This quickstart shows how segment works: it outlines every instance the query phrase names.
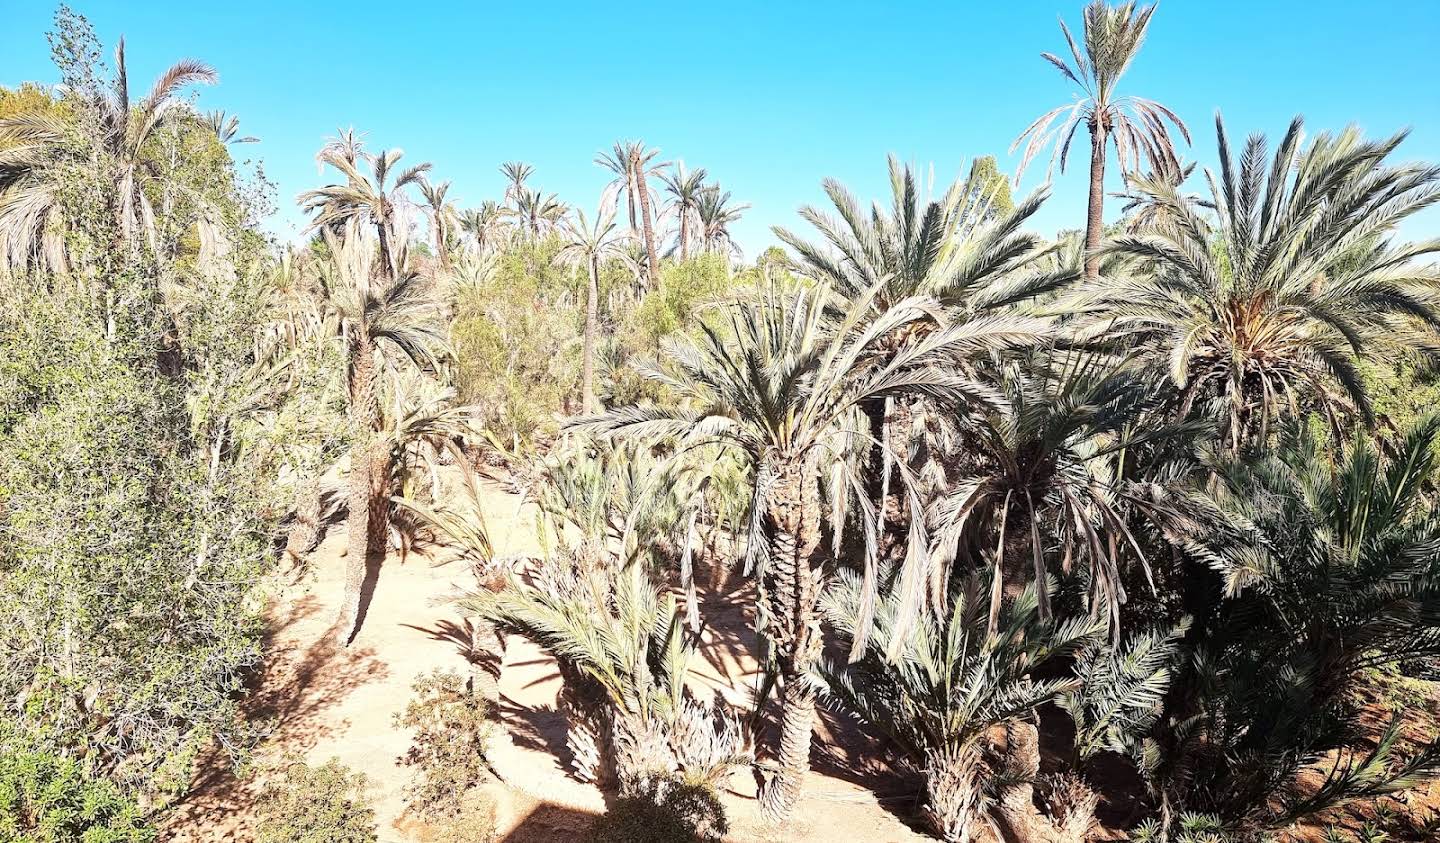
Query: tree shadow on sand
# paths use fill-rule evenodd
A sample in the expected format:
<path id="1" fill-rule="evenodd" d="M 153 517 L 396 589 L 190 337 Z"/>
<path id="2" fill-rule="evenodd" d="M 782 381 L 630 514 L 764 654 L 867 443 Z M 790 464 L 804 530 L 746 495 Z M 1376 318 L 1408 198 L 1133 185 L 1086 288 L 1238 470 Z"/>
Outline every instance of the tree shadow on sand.
<path id="1" fill-rule="evenodd" d="M 264 741 L 266 754 L 304 753 L 335 731 L 326 721 L 326 714 L 359 686 L 385 679 L 390 672 L 372 648 L 343 648 L 336 645 L 333 628 L 324 628 L 313 622 L 323 609 L 316 598 L 308 595 L 282 611 L 272 614 L 264 640 L 265 665 L 252 678 L 242 712 Z M 261 782 L 254 774 L 239 778 L 232 753 L 225 747 L 212 747 L 198 762 L 194 785 L 166 822 L 174 834 L 169 840 L 246 841 L 252 839 L 250 830 L 242 825 L 257 797 Z M 307 626 L 317 632 L 319 637 L 306 647 L 297 640 L 316 634 L 304 632 Z"/>

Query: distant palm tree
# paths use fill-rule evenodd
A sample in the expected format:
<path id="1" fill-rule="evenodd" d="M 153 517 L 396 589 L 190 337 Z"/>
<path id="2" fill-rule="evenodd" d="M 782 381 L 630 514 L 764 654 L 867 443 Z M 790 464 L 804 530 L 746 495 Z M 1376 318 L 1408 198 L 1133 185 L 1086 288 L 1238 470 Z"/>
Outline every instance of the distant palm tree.
<path id="1" fill-rule="evenodd" d="M 448 180 L 435 185 L 423 177 L 419 180 L 419 188 L 430 215 L 430 223 L 434 247 L 442 269 L 448 270 L 450 266 L 448 244 L 451 227 L 455 220 L 456 212 L 454 206 L 445 200 L 451 183 Z"/>
<path id="2" fill-rule="evenodd" d="M 594 162 L 615 174 L 613 186 L 624 190 L 631 234 L 637 237 L 641 236 L 637 220 L 637 188 L 631 161 L 631 150 L 634 142 L 617 142 L 613 146 L 613 152 L 607 153 L 603 151 L 597 154 Z"/>
<path id="3" fill-rule="evenodd" d="M 392 440 L 382 435 L 383 421 L 379 399 L 381 374 L 402 361 L 422 370 L 434 371 L 448 353 L 440 305 L 424 289 L 426 285 L 411 271 L 392 276 L 388 270 L 375 268 L 371 241 L 359 233 L 358 220 L 352 217 L 344 236 L 336 236 L 329 228 L 323 230 L 331 258 L 321 269 L 322 292 L 329 308 L 339 322 L 339 335 L 346 348 L 349 415 L 357 437 L 351 449 L 351 463 L 348 485 L 348 544 L 345 594 L 336 630 L 339 641 L 348 643 L 357 631 L 362 587 L 371 553 L 381 552 L 386 539 Z"/>
<path id="4" fill-rule="evenodd" d="M 599 274 L 601 263 L 613 259 L 627 259 L 626 236 L 616 234 L 614 201 L 607 195 L 602 200 L 593 222 L 589 223 L 583 210 L 575 209 L 573 218 L 565 219 L 563 227 L 568 242 L 556 255 L 557 262 L 571 266 L 584 265 L 588 275 L 582 370 L 582 405 L 584 414 L 594 413 L 597 409 L 593 385 L 595 349 L 598 327 Z"/>
<path id="5" fill-rule="evenodd" d="M 638 198 L 641 217 L 643 238 L 647 261 L 647 282 L 652 286 L 658 284 L 659 274 L 659 262 L 651 211 L 651 202 L 648 184 L 649 177 L 663 171 L 669 162 L 654 162 L 659 154 L 659 149 L 647 149 L 641 141 L 627 145 L 631 172 Z"/>
<path id="6" fill-rule="evenodd" d="M 534 168 L 525 162 L 514 161 L 502 163 L 500 170 L 507 180 L 507 186 L 502 199 L 516 203 L 517 211 L 520 198 L 525 191 L 525 182 L 534 173 Z"/>
<path id="7" fill-rule="evenodd" d="M 1171 380 L 1178 413 L 1200 412 L 1217 420 L 1235 450 L 1256 436 L 1263 440 L 1277 414 L 1298 414 L 1303 403 L 1319 408 L 1338 427 L 1344 410 L 1370 417 L 1368 396 L 1356 365 L 1358 361 L 1430 346 L 1440 325 L 1440 268 L 1416 262 L 1440 251 L 1440 241 L 1393 246 L 1389 237 L 1400 221 L 1440 201 L 1440 169 L 1416 164 L 1388 165 L 1385 161 L 1406 136 L 1402 133 L 1381 141 L 1365 141 L 1354 127 L 1334 136 L 1324 132 L 1302 148 L 1302 121 L 1296 117 L 1274 155 L 1268 156 L 1264 135 L 1252 135 L 1238 158 L 1233 155 L 1221 118 L 1216 118 L 1221 177 L 1208 173 L 1217 220 L 1212 224 L 1189 198 L 1163 183 L 1145 185 L 1157 213 L 1154 227 L 1116 237 L 1102 252 L 1152 265 L 1154 271 L 1126 273 L 1079 288 L 1068 306 L 1081 316 L 1091 337 L 1123 338 L 1147 361 L 1160 380 Z"/>
<path id="8" fill-rule="evenodd" d="M 1168 120 L 1189 143 L 1188 127 L 1173 111 L 1158 102 L 1133 96 L 1120 96 L 1115 88 L 1139 51 L 1155 8 L 1130 2 L 1112 7 L 1103 0 L 1092 0 L 1084 10 L 1084 51 L 1079 48 L 1062 18 L 1060 24 L 1074 61 L 1073 67 L 1051 52 L 1041 55 L 1081 89 L 1085 96 L 1047 112 L 1024 130 L 1010 147 L 1011 153 L 1029 138 L 1016 173 L 1017 182 L 1027 165 L 1044 146 L 1054 144 L 1048 176 L 1058 158 L 1063 173 L 1074 135 L 1083 120 L 1091 135 L 1090 181 L 1086 231 L 1086 277 L 1098 277 L 1100 264 L 1098 253 L 1103 232 L 1104 171 L 1109 144 L 1113 141 L 1122 173 L 1138 170 L 1143 160 L 1157 170 L 1176 161 L 1174 142 L 1166 126 Z M 1057 118 L 1068 112 L 1068 118 L 1052 129 Z"/>
<path id="9" fill-rule="evenodd" d="M 114 247 L 134 249 L 142 237 L 157 249 L 155 212 L 147 192 L 162 176 L 145 162 L 145 150 L 149 141 L 177 120 L 190 114 L 177 94 L 190 85 L 215 83 L 219 77 L 211 67 L 193 59 L 184 59 L 164 70 L 143 100 L 131 101 L 124 38 L 120 39 L 115 52 L 115 71 L 111 90 L 84 90 L 72 92 L 95 123 L 95 136 L 82 139 L 102 165 L 108 182 L 105 202 L 114 224 Z M 64 178 L 64 162 L 75 160 L 76 150 L 71 147 L 72 126 L 59 116 L 31 111 L 0 120 L 0 148 L 6 148 L 0 171 L 0 245 L 10 265 L 42 264 L 58 268 L 64 261 L 58 193 Z"/>
<path id="10" fill-rule="evenodd" d="M 461 212 L 459 222 L 461 230 L 473 238 L 479 252 L 483 255 L 487 248 L 504 229 L 504 212 L 500 205 L 492 200 L 485 200 L 478 209 L 467 209 Z"/>
<path id="11" fill-rule="evenodd" d="M 1144 174 L 1131 174 L 1126 177 L 1126 191 L 1112 195 L 1127 201 L 1121 210 L 1125 215 L 1124 226 L 1127 231 L 1136 232 L 1168 222 L 1174 222 L 1167 217 L 1162 200 L 1155 198 L 1179 190 L 1196 169 L 1196 163 L 1166 162 Z M 1181 199 L 1193 205 L 1212 210 L 1214 206 L 1195 194 L 1186 194 Z"/>
<path id="12" fill-rule="evenodd" d="M 554 230 L 559 226 L 568 207 L 553 193 L 547 195 L 538 190 L 522 189 L 516 199 L 516 214 L 521 222 L 521 230 L 525 232 L 532 238 L 538 239 L 541 235 Z"/>
<path id="13" fill-rule="evenodd" d="M 208 125 L 222 144 L 242 144 L 259 142 L 259 138 L 252 136 L 245 136 L 237 137 L 238 133 L 239 120 L 237 116 L 229 115 L 223 110 L 215 110 L 206 114 L 206 121 Z"/>
<path id="14" fill-rule="evenodd" d="M 359 147 L 339 147 L 331 152 L 322 151 L 323 160 L 346 175 L 346 184 L 333 184 L 301 194 L 300 199 L 303 211 L 317 214 L 310 227 L 336 229 L 353 220 L 367 223 L 373 226 L 378 236 L 382 270 L 388 278 L 395 279 L 399 273 L 399 264 L 391 240 L 398 235 L 394 230 L 396 205 L 404 200 L 404 187 L 423 183 L 423 176 L 432 167 L 428 162 L 407 168 L 397 173 L 393 184 L 386 184 L 404 152 L 400 149 L 384 150 L 371 159 L 373 180 L 358 169 L 357 159 L 349 156 Z"/>
<path id="15" fill-rule="evenodd" d="M 678 161 L 671 172 L 662 173 L 660 177 L 665 189 L 673 197 L 673 204 L 679 224 L 678 243 L 680 260 L 687 259 L 689 252 L 689 236 L 691 223 L 695 219 L 700 197 L 705 188 L 704 181 L 708 172 L 703 168 L 687 171 L 683 161 Z"/>
<path id="16" fill-rule="evenodd" d="M 338 158 L 349 163 L 352 168 L 358 168 L 361 161 L 370 157 L 364 151 L 364 135 L 351 128 L 343 130 L 337 129 L 336 136 L 327 140 L 315 156 L 318 170 L 323 173 L 324 167 L 333 159 Z"/>
<path id="17" fill-rule="evenodd" d="M 696 207 L 696 214 L 700 227 L 700 233 L 703 249 L 707 252 L 726 252 L 738 255 L 739 251 L 731 236 L 729 226 L 738 221 L 742 213 L 751 206 L 747 203 L 731 204 L 731 192 L 727 191 L 722 192 L 719 185 L 707 185 L 700 193 Z"/>

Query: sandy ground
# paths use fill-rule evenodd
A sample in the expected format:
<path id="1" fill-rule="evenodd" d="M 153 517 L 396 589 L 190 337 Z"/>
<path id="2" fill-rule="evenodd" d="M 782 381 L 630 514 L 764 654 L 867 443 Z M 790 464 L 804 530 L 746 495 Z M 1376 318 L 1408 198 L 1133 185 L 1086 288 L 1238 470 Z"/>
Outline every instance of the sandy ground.
<path id="1" fill-rule="evenodd" d="M 271 731 L 250 766 L 262 772 L 287 753 L 299 753 L 315 764 L 333 757 L 366 775 L 383 842 L 420 841 L 425 837 L 403 818 L 405 789 L 412 772 L 400 762 L 411 737 L 393 722 L 410 698 L 413 679 L 436 668 L 465 671 L 463 616 L 447 599 L 474 584 L 462 563 L 438 564 L 424 552 L 404 557 L 393 551 L 383 566 L 361 631 L 349 648 L 336 648 L 331 640 L 343 579 L 344 526 L 335 523 L 310 559 L 310 572 L 298 584 L 278 589 L 271 611 L 270 658 L 250 702 L 250 712 Z M 503 735 L 492 750 L 492 763 L 505 782 L 490 785 L 504 841 L 577 841 L 606 804 L 602 792 L 567 775 L 562 761 L 564 724 L 554 705 L 560 682 L 552 660 L 521 638 L 507 640 L 501 679 Z M 856 727 L 827 716 L 820 727 L 811 775 L 792 824 L 779 830 L 763 827 L 758 814 L 753 776 L 744 771 L 733 776 L 722 794 L 735 841 L 904 841 L 929 839 L 911 828 L 916 787 L 875 760 L 884 756 Z M 264 774 L 249 775 L 212 763 L 162 834 L 162 840 L 189 843 L 252 840 L 251 814 Z M 748 626 L 742 609 L 749 597 L 743 584 L 729 594 L 705 593 L 701 607 L 708 627 L 692 681 L 697 689 L 713 688 L 738 701 L 746 698 L 751 667 Z M 487 523 L 497 555 L 535 555 L 534 512 L 518 508 L 519 499 L 492 485 L 484 490 Z"/>

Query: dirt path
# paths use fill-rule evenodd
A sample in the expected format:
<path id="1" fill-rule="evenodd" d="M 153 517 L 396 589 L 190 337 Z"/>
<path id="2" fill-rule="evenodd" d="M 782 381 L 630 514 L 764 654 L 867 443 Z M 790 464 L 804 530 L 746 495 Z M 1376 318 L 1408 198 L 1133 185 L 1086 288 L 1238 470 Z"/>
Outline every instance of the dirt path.
<path id="1" fill-rule="evenodd" d="M 366 775 L 383 842 L 422 840 L 399 827 L 410 770 L 399 762 L 411 737 L 393 721 L 410 699 L 413 679 L 435 668 L 467 669 L 455 631 L 464 629 L 464 618 L 446 599 L 473 584 L 461 563 L 437 565 L 423 553 L 403 558 L 395 552 L 385 561 L 361 632 L 349 648 L 337 649 L 330 640 L 343 580 L 344 525 L 334 525 L 311 559 L 311 572 L 299 585 L 281 588 L 273 604 L 269 663 L 251 701 L 256 719 L 269 722 L 270 735 L 255 758 L 254 768 L 262 770 L 287 753 L 301 753 L 314 764 L 333 757 Z M 493 749 L 493 763 L 508 785 L 492 786 L 503 841 L 577 841 L 606 804 L 600 791 L 568 776 L 562 763 L 564 724 L 554 707 L 559 681 L 553 661 L 521 638 L 508 640 L 500 679 L 505 735 Z M 723 794 L 734 841 L 905 841 L 926 839 L 895 816 L 910 811 L 914 790 L 872 759 L 883 757 L 853 726 L 827 719 L 815 755 L 817 771 L 810 776 L 792 828 L 767 831 L 759 821 L 752 775 L 735 774 Z M 227 767 L 216 764 L 162 835 L 162 840 L 189 843 L 251 840 L 250 819 L 260 778 L 240 779 Z M 713 688 L 738 702 L 747 698 L 747 675 L 753 668 L 742 592 L 705 595 L 703 606 L 709 628 L 693 681 L 698 689 Z M 489 485 L 483 491 L 488 529 L 497 555 L 538 555 L 533 511 L 518 508 L 518 498 Z"/>

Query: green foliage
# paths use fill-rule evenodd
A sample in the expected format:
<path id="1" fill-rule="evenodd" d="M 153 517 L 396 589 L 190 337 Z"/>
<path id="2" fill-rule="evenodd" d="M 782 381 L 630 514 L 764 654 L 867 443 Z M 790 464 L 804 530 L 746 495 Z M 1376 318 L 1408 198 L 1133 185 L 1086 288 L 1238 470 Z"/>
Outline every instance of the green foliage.
<path id="1" fill-rule="evenodd" d="M 705 843 L 721 840 L 729 828 L 723 808 L 711 787 L 670 781 L 661 783 L 654 792 L 617 799 L 592 827 L 588 839 L 597 843 Z"/>
<path id="2" fill-rule="evenodd" d="M 432 843 L 493 843 L 499 839 L 496 827 L 495 808 L 491 800 L 478 791 L 470 791 L 457 799 L 458 806 L 451 816 L 445 817 L 432 824 L 428 840 Z"/>
<path id="3" fill-rule="evenodd" d="M 255 843 L 374 843 L 378 838 L 373 811 L 365 795 L 366 781 L 363 774 L 353 773 L 333 758 L 318 767 L 309 765 L 297 758 L 289 758 L 278 778 L 268 783 L 257 803 L 258 816 Z"/>
<path id="4" fill-rule="evenodd" d="M 481 782 L 486 774 L 486 755 L 494 728 L 492 704 L 456 673 L 438 671 L 418 678 L 413 686 L 415 696 L 403 713 L 396 715 L 396 725 L 413 731 L 412 745 L 405 762 L 418 768 L 419 777 L 409 790 L 410 804 L 427 817 L 457 819 L 464 804 L 461 797 Z"/>
<path id="5" fill-rule="evenodd" d="M 1056 703 L 1070 715 L 1076 726 L 1075 747 L 1078 759 L 1084 761 L 1105 750 L 1130 757 L 1143 769 L 1148 767 L 1146 748 L 1142 741 L 1163 711 L 1163 700 L 1172 680 L 1172 670 L 1181 652 L 1180 642 L 1190 625 L 1186 621 L 1168 630 L 1151 630 L 1133 634 L 1119 645 L 1097 639 L 1089 642 L 1076 654 L 1074 671 L 1079 682 L 1077 687 L 1060 696 Z"/>
<path id="6" fill-rule="evenodd" d="M 137 806 L 109 782 L 87 778 L 77 763 L 71 760 L 33 751 L 2 751 L 0 755 L 0 843 L 148 843 L 155 839 L 155 830 L 146 823 Z"/>

